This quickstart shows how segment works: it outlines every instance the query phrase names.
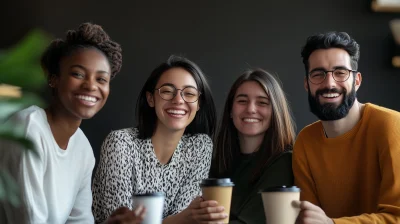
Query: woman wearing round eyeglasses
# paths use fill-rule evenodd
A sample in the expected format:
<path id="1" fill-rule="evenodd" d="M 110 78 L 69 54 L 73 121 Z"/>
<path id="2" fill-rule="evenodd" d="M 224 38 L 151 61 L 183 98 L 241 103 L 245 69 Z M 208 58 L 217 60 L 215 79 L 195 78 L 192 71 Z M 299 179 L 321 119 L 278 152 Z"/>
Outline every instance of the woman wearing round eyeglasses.
<path id="1" fill-rule="evenodd" d="M 202 211 L 200 207 L 202 199 L 198 197 L 201 193 L 199 183 L 203 179 L 207 178 L 210 167 L 212 154 L 212 137 L 215 131 L 216 111 L 209 86 L 205 77 L 197 65 L 185 58 L 175 56 L 171 56 L 167 61 L 156 68 L 149 77 L 140 93 L 136 106 L 137 128 L 130 128 L 114 131 L 109 134 L 103 143 L 99 165 L 94 178 L 93 189 L 93 212 L 97 222 L 102 222 L 117 208 L 124 206 L 132 208 L 132 195 L 156 192 L 164 192 L 165 198 L 163 216 L 163 223 L 194 223 L 194 218 L 192 214 L 207 214 L 207 211 Z"/>

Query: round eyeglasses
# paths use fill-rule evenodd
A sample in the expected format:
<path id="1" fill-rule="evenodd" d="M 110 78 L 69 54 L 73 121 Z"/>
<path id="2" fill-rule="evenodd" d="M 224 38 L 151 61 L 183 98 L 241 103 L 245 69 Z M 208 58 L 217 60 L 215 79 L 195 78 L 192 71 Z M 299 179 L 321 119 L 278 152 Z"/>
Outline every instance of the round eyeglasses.
<path id="1" fill-rule="evenodd" d="M 333 79 L 337 82 L 343 82 L 347 81 L 350 76 L 350 73 L 353 72 L 357 72 L 356 70 L 352 70 L 344 68 L 338 68 L 330 71 L 318 70 L 311 71 L 308 75 L 308 79 L 309 79 L 311 83 L 316 84 L 321 84 L 326 78 L 328 72 L 332 72 Z"/>
<path id="2" fill-rule="evenodd" d="M 157 89 L 159 94 L 161 98 L 167 101 L 169 101 L 173 99 L 177 94 L 178 90 L 180 90 L 180 94 L 183 100 L 188 103 L 193 103 L 197 101 L 198 101 L 199 97 L 201 94 L 195 87 L 188 86 L 182 89 L 177 89 L 175 86 L 171 85 L 164 85 Z"/>

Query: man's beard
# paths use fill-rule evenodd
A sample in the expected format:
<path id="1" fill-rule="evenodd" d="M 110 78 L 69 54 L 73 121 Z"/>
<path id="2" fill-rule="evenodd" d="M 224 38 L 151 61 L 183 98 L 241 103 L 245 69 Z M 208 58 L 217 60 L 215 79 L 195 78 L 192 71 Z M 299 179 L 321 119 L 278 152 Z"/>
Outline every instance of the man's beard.
<path id="1" fill-rule="evenodd" d="M 335 88 L 331 89 L 323 89 L 316 91 L 315 97 L 310 94 L 310 88 L 308 92 L 308 98 L 310 110 L 313 114 L 317 116 L 320 120 L 325 121 L 339 120 L 347 116 L 348 113 L 355 101 L 356 97 L 356 93 L 354 84 L 353 82 L 352 90 L 348 95 L 346 89 L 343 89 L 343 91 L 339 91 L 339 90 Z M 325 93 L 338 93 L 344 96 L 343 100 L 337 107 L 334 103 L 329 103 L 321 104 L 319 101 L 319 96 Z"/>

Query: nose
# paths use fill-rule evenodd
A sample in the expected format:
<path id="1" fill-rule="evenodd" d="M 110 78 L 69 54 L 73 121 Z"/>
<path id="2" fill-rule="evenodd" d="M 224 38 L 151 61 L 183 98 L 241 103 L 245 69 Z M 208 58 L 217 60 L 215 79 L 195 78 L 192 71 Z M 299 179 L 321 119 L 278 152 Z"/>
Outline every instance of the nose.
<path id="1" fill-rule="evenodd" d="M 256 106 L 254 102 L 250 102 L 247 107 L 247 112 L 251 114 L 257 113 L 256 112 Z"/>
<path id="2" fill-rule="evenodd" d="M 94 78 L 87 76 L 84 81 L 82 85 L 83 88 L 89 91 L 93 91 L 97 89 L 97 86 L 95 78 Z"/>
<path id="3" fill-rule="evenodd" d="M 179 104 L 185 103 L 184 102 L 184 100 L 183 99 L 181 90 L 177 90 L 177 91 L 173 99 L 172 98 L 172 103 Z"/>
<path id="4" fill-rule="evenodd" d="M 327 72 L 325 79 L 323 83 L 323 84 L 329 88 L 337 87 L 336 86 L 337 82 L 336 81 L 333 77 L 333 72 Z"/>

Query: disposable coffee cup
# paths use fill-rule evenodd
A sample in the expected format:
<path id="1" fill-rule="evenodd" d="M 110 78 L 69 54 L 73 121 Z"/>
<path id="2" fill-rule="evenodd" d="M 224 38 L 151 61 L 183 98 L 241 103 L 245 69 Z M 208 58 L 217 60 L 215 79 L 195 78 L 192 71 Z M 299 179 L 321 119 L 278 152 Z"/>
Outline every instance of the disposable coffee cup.
<path id="1" fill-rule="evenodd" d="M 300 188 L 293 186 L 288 187 L 284 186 L 279 186 L 275 187 L 272 187 L 265 189 L 261 192 L 265 214 L 266 220 L 268 224 L 294 224 L 300 211 L 300 208 L 296 208 L 293 204 L 293 201 L 300 200 Z"/>
<path id="2" fill-rule="evenodd" d="M 218 202 L 218 206 L 222 206 L 224 207 L 224 211 L 228 216 L 227 218 L 222 221 L 225 223 L 229 223 L 230 208 L 231 204 L 232 190 L 234 185 L 230 178 L 224 178 L 218 179 L 214 178 L 211 178 L 202 180 L 200 185 L 202 190 L 202 196 L 204 200 L 213 200 Z"/>
<path id="3" fill-rule="evenodd" d="M 139 194 L 134 195 L 132 201 L 133 199 L 133 206 L 134 210 L 137 207 L 141 205 L 146 209 L 146 211 L 142 224 L 162 224 L 162 218 L 164 202 L 164 193 L 158 192 L 155 193 Z"/>

